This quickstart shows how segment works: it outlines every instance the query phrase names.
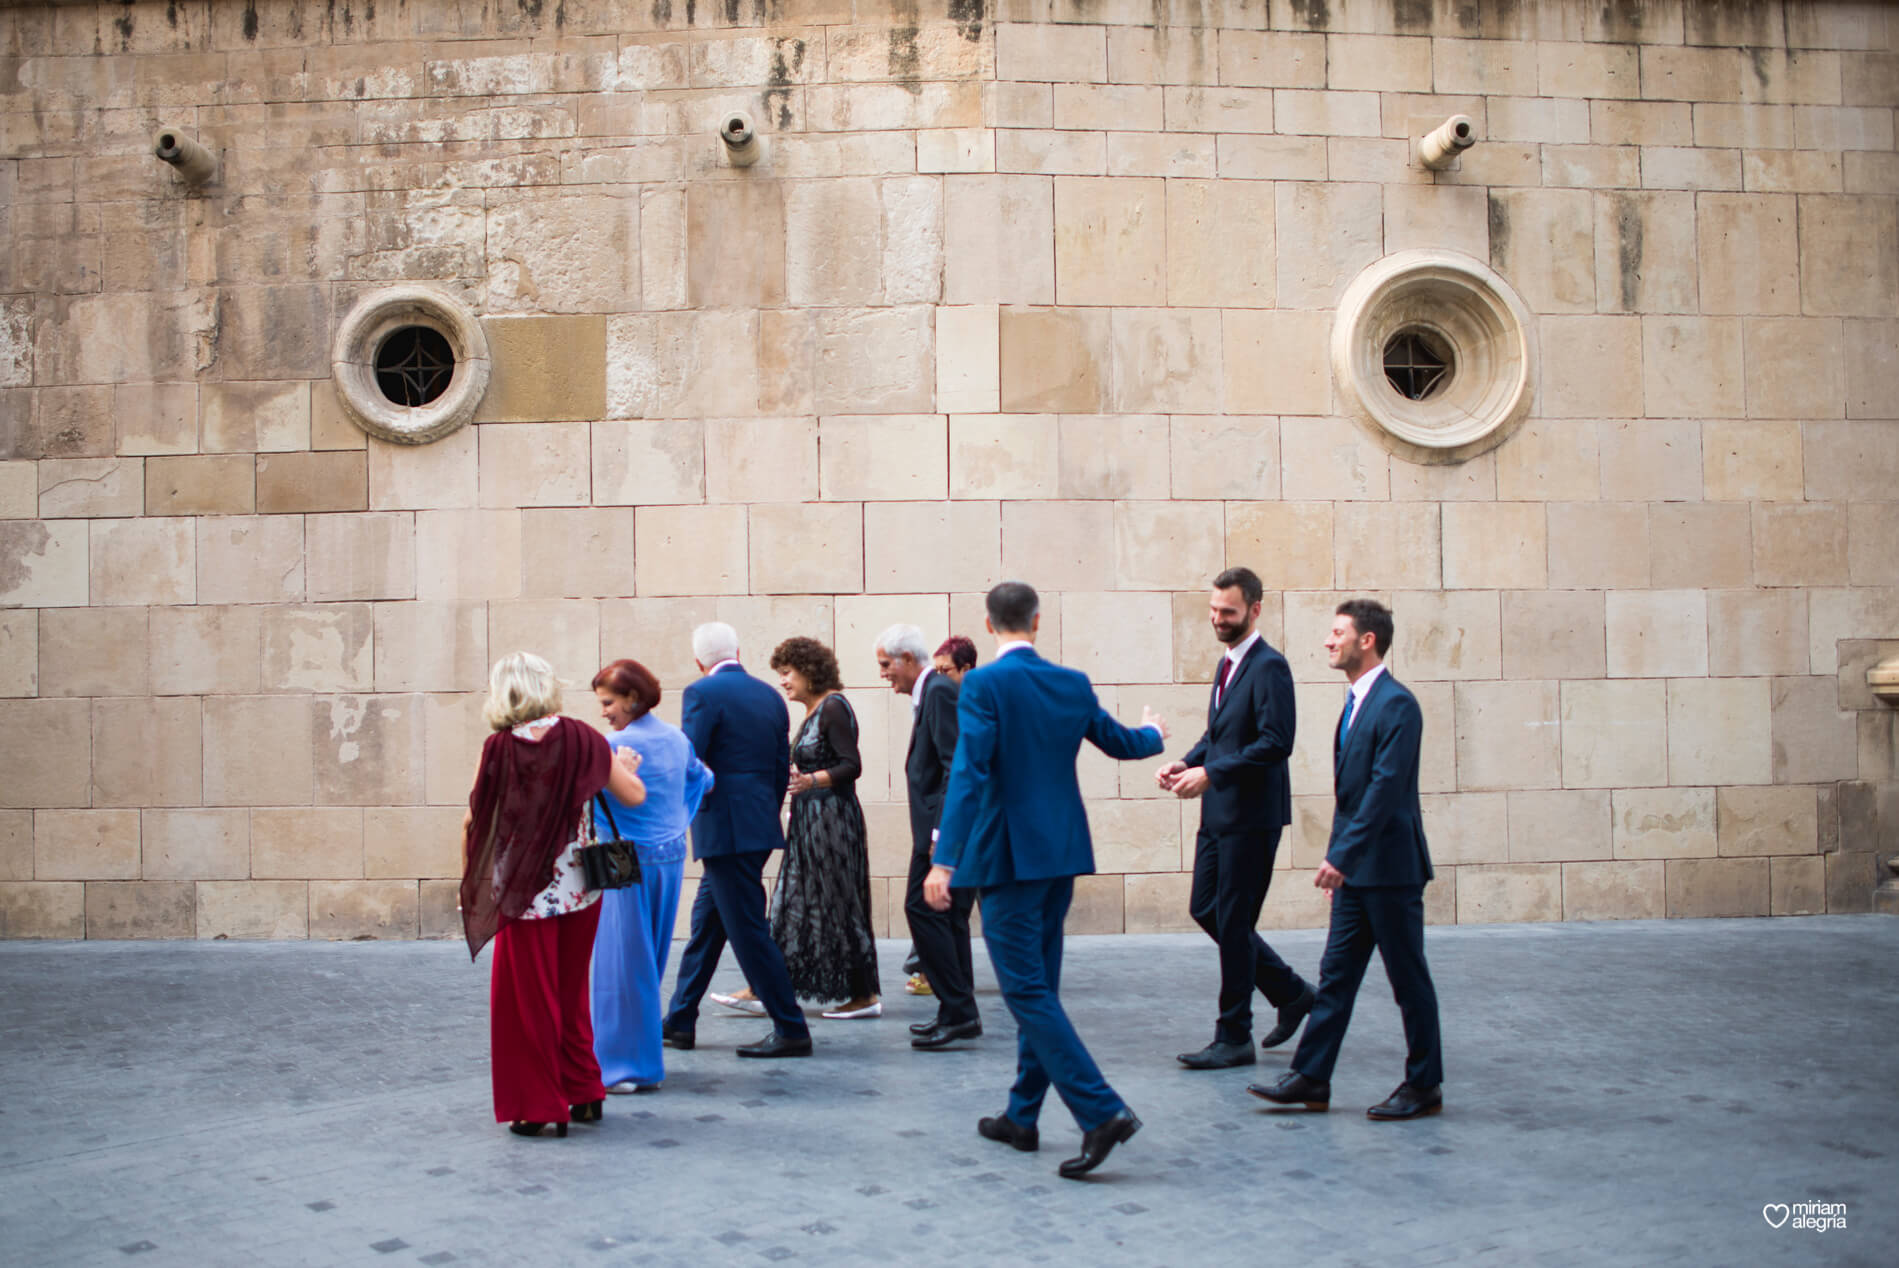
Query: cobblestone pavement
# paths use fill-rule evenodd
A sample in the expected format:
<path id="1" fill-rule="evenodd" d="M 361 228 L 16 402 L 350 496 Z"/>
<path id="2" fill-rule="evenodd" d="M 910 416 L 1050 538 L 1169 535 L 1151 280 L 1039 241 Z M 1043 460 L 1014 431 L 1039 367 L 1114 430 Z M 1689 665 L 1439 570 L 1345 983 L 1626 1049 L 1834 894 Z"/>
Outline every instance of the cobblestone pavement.
<path id="1" fill-rule="evenodd" d="M 903 1025 L 930 1010 L 886 974 L 888 1013 L 878 1022 L 819 1022 L 814 1060 L 745 1063 L 729 1049 L 762 1033 L 759 1020 L 705 1015 L 697 1051 L 676 1055 L 662 1092 L 609 1099 L 607 1121 L 561 1140 L 519 1140 L 491 1121 L 486 1042 L 486 962 L 471 967 L 461 944 L 0 944 L 0 1261 L 18 1265 L 489 1264 L 889 1264 L 959 1259 L 996 1264 L 1197 1265 L 1207 1261 L 1346 1264 L 1892 1264 L 1899 1241 L 1899 1106 L 1892 1092 L 1899 1051 L 1899 921 L 1878 917 L 1442 928 L 1428 934 L 1446 1032 L 1446 1114 L 1409 1125 L 1374 1125 L 1361 1114 L 1401 1077 L 1400 1026 L 1379 968 L 1371 971 L 1335 1082 L 1332 1114 L 1275 1117 L 1242 1089 L 1289 1054 L 1250 1070 L 1186 1073 L 1171 1057 L 1210 1038 L 1216 973 L 1212 947 L 1195 935 L 1071 939 L 1065 994 L 1080 1031 L 1147 1128 L 1085 1184 L 1054 1176 L 1079 1134 L 1051 1096 L 1040 1154 L 1020 1154 L 976 1137 L 974 1119 L 1001 1109 L 1013 1062 L 1013 1026 L 980 965 L 988 1035 L 967 1051 L 913 1054 Z M 1767 1203 L 1844 1202 L 1846 1229 L 1770 1228 Z M 1299 931 L 1273 939 L 1302 972 L 1315 967 L 1323 935 Z M 890 943 L 879 958 L 894 971 L 903 947 Z M 728 956 L 719 989 L 739 981 Z"/>

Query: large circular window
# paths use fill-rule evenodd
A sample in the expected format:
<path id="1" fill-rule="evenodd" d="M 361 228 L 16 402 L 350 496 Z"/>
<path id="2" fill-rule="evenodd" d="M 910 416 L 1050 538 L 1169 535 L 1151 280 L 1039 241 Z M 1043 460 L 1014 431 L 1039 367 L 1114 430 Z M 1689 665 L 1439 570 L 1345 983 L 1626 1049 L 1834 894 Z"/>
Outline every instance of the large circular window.
<path id="1" fill-rule="evenodd" d="M 430 288 L 411 285 L 377 290 L 358 301 L 339 326 L 332 348 L 333 377 L 347 411 L 366 432 L 394 443 L 425 444 L 449 434 L 471 419 L 487 388 L 490 366 L 486 339 L 476 318 L 454 298 Z"/>
<path id="2" fill-rule="evenodd" d="M 1527 413 L 1534 397 L 1534 327 L 1527 310 L 1506 281 L 1481 262 L 1455 252 L 1429 249 L 1397 253 L 1369 267 L 1347 288 L 1334 323 L 1332 345 L 1333 367 L 1344 409 L 1400 455 L 1416 462 L 1461 462 L 1496 446 Z"/>

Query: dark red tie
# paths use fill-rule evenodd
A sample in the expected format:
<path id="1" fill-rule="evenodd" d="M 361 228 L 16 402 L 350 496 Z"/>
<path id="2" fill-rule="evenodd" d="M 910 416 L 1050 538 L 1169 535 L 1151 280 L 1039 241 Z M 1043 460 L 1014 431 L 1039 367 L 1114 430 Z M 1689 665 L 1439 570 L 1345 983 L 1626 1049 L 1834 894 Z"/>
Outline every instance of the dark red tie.
<path id="1" fill-rule="evenodd" d="M 1214 702 L 1216 709 L 1222 701 L 1225 687 L 1232 664 L 1230 657 L 1223 656 L 1217 671 L 1214 687 Z"/>

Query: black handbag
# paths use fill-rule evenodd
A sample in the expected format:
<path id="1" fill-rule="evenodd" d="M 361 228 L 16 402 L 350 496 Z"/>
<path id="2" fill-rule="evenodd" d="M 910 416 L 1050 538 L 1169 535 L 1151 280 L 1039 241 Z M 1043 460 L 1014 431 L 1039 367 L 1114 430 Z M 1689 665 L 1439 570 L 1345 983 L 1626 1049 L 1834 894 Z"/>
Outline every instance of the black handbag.
<path id="1" fill-rule="evenodd" d="M 622 888 L 637 884 L 642 880 L 636 845 L 632 840 L 621 838 L 610 805 L 600 793 L 595 799 L 613 833 L 611 839 L 583 846 L 576 852 L 586 890 L 605 890 Z"/>

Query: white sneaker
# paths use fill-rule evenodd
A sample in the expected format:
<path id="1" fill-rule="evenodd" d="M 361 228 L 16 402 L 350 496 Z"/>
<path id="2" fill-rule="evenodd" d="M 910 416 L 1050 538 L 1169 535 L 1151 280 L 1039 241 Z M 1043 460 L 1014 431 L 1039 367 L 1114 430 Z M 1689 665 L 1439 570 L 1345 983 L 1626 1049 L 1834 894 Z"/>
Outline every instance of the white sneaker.
<path id="1" fill-rule="evenodd" d="M 624 1080 L 608 1086 L 605 1090 L 611 1095 L 627 1095 L 641 1092 L 647 1090 L 657 1090 L 660 1084 L 645 1085 L 629 1080 Z"/>
<path id="2" fill-rule="evenodd" d="M 766 1011 L 764 1005 L 758 1000 L 716 993 L 712 993 L 708 996 L 713 1002 L 739 1013 L 754 1016 L 764 1016 Z"/>
<path id="3" fill-rule="evenodd" d="M 848 1020 L 877 1018 L 881 1016 L 881 1001 L 853 1010 L 835 1010 L 822 1012 L 821 1016 L 826 1019 L 837 1020 Z"/>

